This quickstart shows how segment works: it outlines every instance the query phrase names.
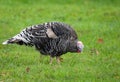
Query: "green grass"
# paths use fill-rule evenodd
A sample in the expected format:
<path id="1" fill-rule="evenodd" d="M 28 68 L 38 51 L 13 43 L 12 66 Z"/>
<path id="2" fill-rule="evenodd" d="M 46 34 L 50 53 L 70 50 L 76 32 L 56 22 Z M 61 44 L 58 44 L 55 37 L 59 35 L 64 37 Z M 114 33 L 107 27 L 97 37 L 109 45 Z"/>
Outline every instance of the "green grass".
<path id="1" fill-rule="evenodd" d="M 57 64 L 55 59 L 52 65 L 49 65 L 49 56 L 40 56 L 38 52 L 33 48 L 24 46 L 14 45 L 9 45 L 3 46 L 5 45 L 0 44 L 0 82 L 119 82 L 120 80 L 120 4 L 120 0 L 64 0 L 58 0 L 60 1 L 52 0 L 16 0 L 0 0 L 0 43 L 13 36 L 18 33 L 24 28 L 31 25 L 38 24 L 45 22 L 52 21 L 59 21 L 64 22 L 71 25 L 76 31 L 79 37 L 79 40 L 83 41 L 83 42 L 85 46 L 84 50 L 81 54 L 75 53 L 68 53 L 64 55 L 62 55 L 63 61 L 60 66 Z"/>

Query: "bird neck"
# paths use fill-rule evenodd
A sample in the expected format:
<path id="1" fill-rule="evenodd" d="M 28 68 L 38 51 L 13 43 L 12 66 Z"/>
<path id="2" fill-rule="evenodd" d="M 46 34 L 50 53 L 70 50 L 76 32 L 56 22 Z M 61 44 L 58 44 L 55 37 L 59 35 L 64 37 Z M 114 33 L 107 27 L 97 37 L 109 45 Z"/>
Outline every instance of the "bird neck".
<path id="1" fill-rule="evenodd" d="M 67 51 L 70 52 L 77 52 L 77 41 L 70 41 L 68 42 Z"/>

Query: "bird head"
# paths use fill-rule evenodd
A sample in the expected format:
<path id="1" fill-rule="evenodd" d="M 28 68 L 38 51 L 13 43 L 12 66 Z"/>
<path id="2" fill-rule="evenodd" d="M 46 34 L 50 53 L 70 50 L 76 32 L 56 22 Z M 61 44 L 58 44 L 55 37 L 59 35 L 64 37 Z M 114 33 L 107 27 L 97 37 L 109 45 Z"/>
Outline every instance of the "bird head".
<path id="1" fill-rule="evenodd" d="M 77 52 L 79 52 L 79 53 L 83 51 L 84 46 L 82 42 L 80 41 L 78 41 L 77 44 Z"/>

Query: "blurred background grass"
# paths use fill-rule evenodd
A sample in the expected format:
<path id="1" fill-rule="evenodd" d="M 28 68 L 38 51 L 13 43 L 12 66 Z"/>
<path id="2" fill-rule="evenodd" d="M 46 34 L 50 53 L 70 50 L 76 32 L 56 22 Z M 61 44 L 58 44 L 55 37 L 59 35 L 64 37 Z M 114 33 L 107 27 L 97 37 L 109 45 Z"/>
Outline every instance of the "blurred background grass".
<path id="1" fill-rule="evenodd" d="M 74 28 L 78 35 L 80 40 L 83 41 L 84 45 L 85 45 L 84 52 L 80 54 L 74 53 L 68 53 L 62 56 L 64 60 L 61 64 L 62 65 L 57 65 L 55 61 L 53 65 L 49 65 L 49 57 L 44 56 L 40 56 L 38 52 L 33 49 L 35 48 L 30 48 L 25 46 L 11 45 L 4 46 L 0 44 L 0 81 L 5 82 L 10 82 L 20 81 L 24 82 L 28 81 L 39 82 L 62 82 L 60 81 L 69 82 L 76 82 L 74 81 L 81 82 L 119 82 L 120 80 L 120 46 L 119 48 L 120 42 L 120 0 L 67 0 L 61 1 L 63 0 L 56 1 L 58 0 L 4 0 L 0 0 L 0 43 L 18 33 L 23 29 L 28 26 L 50 21 L 59 21 L 64 22 L 70 25 Z"/>

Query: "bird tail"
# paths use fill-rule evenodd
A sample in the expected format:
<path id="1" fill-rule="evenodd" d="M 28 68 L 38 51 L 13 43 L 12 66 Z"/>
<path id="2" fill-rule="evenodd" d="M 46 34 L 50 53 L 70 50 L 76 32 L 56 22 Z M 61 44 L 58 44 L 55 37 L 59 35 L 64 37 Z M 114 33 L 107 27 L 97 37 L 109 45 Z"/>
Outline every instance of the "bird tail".
<path id="1" fill-rule="evenodd" d="M 8 44 L 8 41 L 10 40 L 7 40 L 2 43 L 4 45 Z"/>
<path id="2" fill-rule="evenodd" d="M 15 36 L 7 40 L 2 43 L 4 45 L 17 43 L 21 41 L 19 35 L 15 35 Z"/>
<path id="3" fill-rule="evenodd" d="M 3 45 L 16 43 L 20 41 L 20 40 L 15 38 L 11 38 L 7 40 L 2 43 Z"/>

